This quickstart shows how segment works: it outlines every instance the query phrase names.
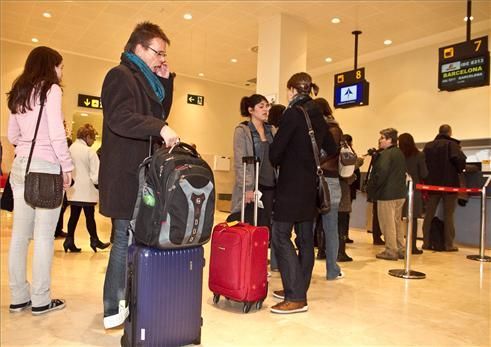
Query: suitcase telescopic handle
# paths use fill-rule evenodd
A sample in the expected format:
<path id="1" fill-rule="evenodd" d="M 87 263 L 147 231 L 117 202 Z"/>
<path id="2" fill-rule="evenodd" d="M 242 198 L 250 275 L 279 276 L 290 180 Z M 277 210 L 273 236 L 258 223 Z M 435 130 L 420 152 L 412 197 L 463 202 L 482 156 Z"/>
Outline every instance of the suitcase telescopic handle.
<path id="1" fill-rule="evenodd" d="M 244 223 L 245 219 L 245 196 L 246 190 L 245 186 L 246 178 L 246 172 L 247 164 L 255 164 L 255 178 L 254 201 L 254 226 L 257 226 L 258 206 L 258 199 L 259 201 L 258 192 L 259 170 L 259 165 L 260 159 L 256 156 L 246 156 L 242 158 L 243 166 L 243 180 L 242 199 L 241 218 L 241 222 Z"/>

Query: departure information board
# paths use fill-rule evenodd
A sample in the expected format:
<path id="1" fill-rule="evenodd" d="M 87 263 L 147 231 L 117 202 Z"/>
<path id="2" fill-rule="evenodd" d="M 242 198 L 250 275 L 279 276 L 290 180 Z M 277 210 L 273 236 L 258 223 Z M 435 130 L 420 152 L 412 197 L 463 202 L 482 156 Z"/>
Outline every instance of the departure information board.
<path id="1" fill-rule="evenodd" d="M 345 108 L 368 105 L 369 95 L 369 84 L 365 79 L 365 71 L 364 67 L 359 69 L 353 70 L 337 74 L 334 77 L 334 108 Z"/>
<path id="2" fill-rule="evenodd" d="M 440 90 L 453 91 L 465 88 L 484 86 L 490 84 L 489 73 L 489 62 L 488 37 L 484 36 L 479 38 L 440 48 L 439 55 L 438 87 Z"/>

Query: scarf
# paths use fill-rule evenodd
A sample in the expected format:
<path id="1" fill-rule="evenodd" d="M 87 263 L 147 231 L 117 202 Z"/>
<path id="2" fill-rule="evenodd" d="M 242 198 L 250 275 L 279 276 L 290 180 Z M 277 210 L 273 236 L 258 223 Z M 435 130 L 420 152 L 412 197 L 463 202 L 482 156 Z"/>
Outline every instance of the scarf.
<path id="1" fill-rule="evenodd" d="M 163 86 L 159 79 L 142 59 L 133 53 L 129 52 L 125 52 L 124 55 L 127 58 L 138 67 L 145 77 L 160 102 L 164 101 L 165 95 L 165 91 Z"/>

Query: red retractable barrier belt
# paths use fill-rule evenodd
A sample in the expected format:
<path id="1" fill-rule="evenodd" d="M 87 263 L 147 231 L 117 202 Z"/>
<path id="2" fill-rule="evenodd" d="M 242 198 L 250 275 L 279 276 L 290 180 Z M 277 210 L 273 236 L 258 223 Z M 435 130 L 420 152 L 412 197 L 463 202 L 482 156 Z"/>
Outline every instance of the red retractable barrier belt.
<path id="1" fill-rule="evenodd" d="M 479 188 L 461 188 L 451 187 L 439 186 L 420 184 L 416 184 L 416 189 L 418 190 L 433 191 L 445 192 L 460 193 L 481 193 L 483 189 Z"/>

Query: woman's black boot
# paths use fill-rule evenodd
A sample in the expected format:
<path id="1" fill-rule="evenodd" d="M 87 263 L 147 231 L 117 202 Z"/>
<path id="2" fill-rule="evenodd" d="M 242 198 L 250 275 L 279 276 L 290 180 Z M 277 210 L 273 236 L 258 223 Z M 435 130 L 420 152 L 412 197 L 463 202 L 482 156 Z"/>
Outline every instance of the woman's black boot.
<path id="1" fill-rule="evenodd" d="M 81 248 L 77 248 L 75 244 L 74 243 L 74 239 L 73 237 L 67 236 L 63 244 L 63 246 L 65 253 L 69 250 L 70 250 L 70 252 L 76 253 L 81 252 Z"/>
<path id="2" fill-rule="evenodd" d="M 105 249 L 110 246 L 110 242 L 104 243 L 98 239 L 91 239 L 90 246 L 93 250 L 95 252 L 97 252 L 97 249 Z"/>

